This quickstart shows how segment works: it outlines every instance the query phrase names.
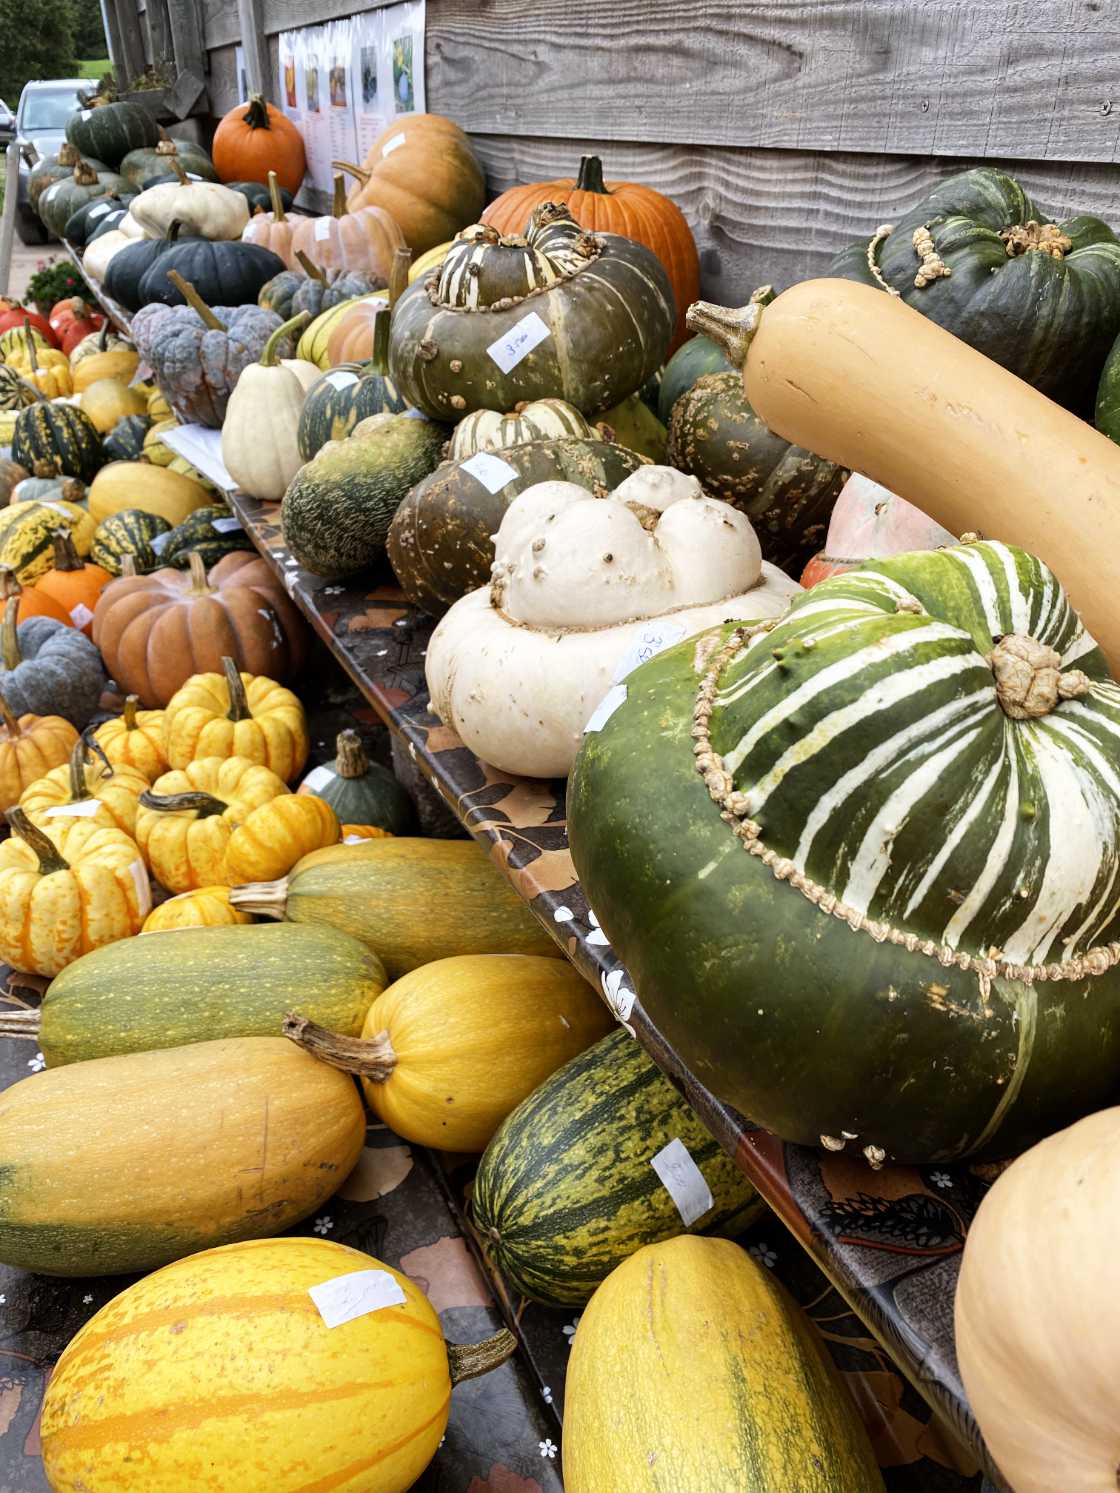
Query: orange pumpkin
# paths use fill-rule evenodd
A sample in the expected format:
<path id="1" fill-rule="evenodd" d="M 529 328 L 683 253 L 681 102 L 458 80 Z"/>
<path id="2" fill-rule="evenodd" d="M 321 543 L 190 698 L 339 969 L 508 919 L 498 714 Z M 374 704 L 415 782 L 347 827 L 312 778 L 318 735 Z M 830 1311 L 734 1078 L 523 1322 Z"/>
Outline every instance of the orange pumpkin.
<path id="1" fill-rule="evenodd" d="M 587 155 L 581 159 L 579 177 L 513 187 L 502 194 L 482 212 L 481 221 L 498 229 L 503 234 L 522 234 L 532 209 L 547 201 L 565 203 L 578 223 L 589 230 L 622 235 L 643 244 L 659 258 L 669 277 L 676 301 L 677 317 L 676 331 L 670 353 L 689 336 L 684 323 L 685 311 L 700 295 L 698 250 L 688 223 L 677 205 L 656 190 L 637 183 L 621 181 L 604 182 L 601 158 Z"/>
<path id="2" fill-rule="evenodd" d="M 334 210 L 330 216 L 299 219 L 291 237 L 291 254 L 296 263 L 301 252 L 322 270 L 363 271 L 378 277 L 387 284 L 394 262 L 396 251 L 407 247 L 399 226 L 389 212 L 377 206 L 365 206 L 353 211 L 346 211 L 343 177 L 339 176 L 335 178 Z"/>
<path id="3" fill-rule="evenodd" d="M 351 213 L 365 206 L 378 206 L 388 211 L 399 226 L 408 245 L 416 256 L 452 238 L 460 229 L 477 221 L 485 201 L 484 177 L 462 129 L 450 119 L 437 114 L 410 114 L 397 117 L 372 144 L 362 166 L 337 160 L 331 164 L 358 179 L 346 202 Z"/>
<path id="4" fill-rule="evenodd" d="M 211 154 L 214 166 L 223 182 L 254 181 L 267 186 L 269 170 L 274 171 L 281 187 L 294 194 L 298 191 L 306 169 L 306 156 L 302 138 L 298 130 L 281 111 L 265 101 L 262 95 L 253 94 L 248 105 L 238 104 L 223 117 L 215 132 Z"/>
<path id="5" fill-rule="evenodd" d="M 78 739 L 78 733 L 71 723 L 60 717 L 26 714 L 16 719 L 0 695 L 0 716 L 4 722 L 0 734 L 0 811 L 5 811 L 18 801 L 24 790 L 54 768 L 66 763 Z"/>
<path id="6" fill-rule="evenodd" d="M 269 213 L 258 213 L 252 216 L 242 232 L 242 241 L 266 248 L 280 257 L 288 268 L 299 268 L 292 252 L 292 235 L 301 218 L 286 216 L 280 195 L 276 172 L 270 170 L 268 182 L 273 211 Z"/>
<path id="7" fill-rule="evenodd" d="M 109 572 L 98 565 L 80 559 L 68 530 L 58 530 L 54 536 L 54 565 L 31 588 L 36 595 L 50 599 L 58 605 L 71 625 L 81 630 L 87 637 L 91 635 L 94 613 L 100 593 L 112 578 Z"/>
<path id="8" fill-rule="evenodd" d="M 20 598 L 16 616 L 17 625 L 35 616 L 45 616 L 70 626 L 74 625 L 68 612 L 61 604 L 48 595 L 39 593 L 36 588 L 21 588 L 13 572 L 0 567 L 0 609 L 13 597 Z"/>
<path id="9" fill-rule="evenodd" d="M 379 318 L 384 318 L 385 304 L 383 300 L 363 298 L 354 301 L 331 329 L 327 344 L 328 367 L 335 368 L 345 364 L 368 364 L 374 359 Z M 410 251 L 406 247 L 397 249 L 389 276 L 388 301 L 391 310 L 409 283 Z M 388 376 L 388 325 L 382 325 L 382 346 L 379 350 L 378 372 Z"/>

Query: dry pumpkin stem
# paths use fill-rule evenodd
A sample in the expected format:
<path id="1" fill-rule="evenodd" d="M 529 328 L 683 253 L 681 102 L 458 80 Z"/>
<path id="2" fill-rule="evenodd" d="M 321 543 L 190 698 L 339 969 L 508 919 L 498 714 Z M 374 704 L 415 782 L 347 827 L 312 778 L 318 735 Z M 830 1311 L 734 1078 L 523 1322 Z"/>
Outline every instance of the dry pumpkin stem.
<path id="1" fill-rule="evenodd" d="M 7 810 L 5 816 L 13 832 L 27 844 L 35 854 L 39 863 L 39 873 L 44 876 L 71 869 L 69 864 L 44 832 L 35 826 L 23 809 L 13 806 Z"/>
<path id="2" fill-rule="evenodd" d="M 282 1023 L 282 1034 L 306 1051 L 331 1066 L 375 1082 L 386 1082 L 398 1064 L 388 1031 L 383 1031 L 368 1039 L 354 1038 L 333 1032 L 295 1013 L 289 1013 Z M 231 894 L 231 904 L 238 905 Z"/>
<path id="3" fill-rule="evenodd" d="M 399 247 L 394 250 L 388 284 L 388 299 L 390 309 L 394 306 L 407 287 L 409 270 L 412 257 L 411 250 L 406 247 Z"/>
<path id="4" fill-rule="evenodd" d="M 269 170 L 268 175 L 268 188 L 272 205 L 274 223 L 286 222 L 286 219 L 277 176 L 275 170 Z"/>
<path id="5" fill-rule="evenodd" d="M 139 697 L 135 694 L 128 694 L 125 699 L 122 716 L 125 732 L 132 732 L 138 728 L 137 711 L 139 704 Z"/>
<path id="6" fill-rule="evenodd" d="M 322 283 L 326 283 L 326 276 L 322 269 L 313 262 L 303 249 L 296 251 L 295 256 L 308 277 Z"/>
<path id="7" fill-rule="evenodd" d="M 180 185 L 186 186 L 190 185 L 189 178 L 180 161 L 174 155 L 172 151 L 172 158 L 169 163 L 172 172 L 178 179 Z"/>
<path id="8" fill-rule="evenodd" d="M 342 174 L 336 174 L 334 178 L 332 208 L 332 216 L 336 219 L 343 217 L 346 213 L 346 198 L 345 179 Z"/>
<path id="9" fill-rule="evenodd" d="M 3 617 L 0 627 L 0 658 L 6 671 L 10 672 L 17 668 L 22 661 L 18 638 L 17 623 L 20 597 L 18 592 L 9 595 L 5 603 Z"/>
<path id="10" fill-rule="evenodd" d="M 134 577 L 138 574 L 135 557 L 132 553 L 126 553 L 121 560 L 121 578 L 130 578 Z"/>
<path id="11" fill-rule="evenodd" d="M 517 1339 L 511 1331 L 503 1328 L 493 1336 L 475 1344 L 447 1344 L 449 1373 L 452 1386 L 487 1373 L 498 1367 L 512 1356 L 517 1347 Z"/>
<path id="12" fill-rule="evenodd" d="M 228 329 L 201 298 L 193 284 L 184 280 L 176 270 L 172 269 L 167 272 L 168 279 L 183 295 L 187 305 L 191 307 L 209 329 L 224 332 Z"/>
<path id="13" fill-rule="evenodd" d="M 203 791 L 191 791 L 170 795 L 158 795 L 146 789 L 138 799 L 140 805 L 158 812 L 177 812 L 190 810 L 195 812 L 198 819 L 224 813 L 228 806 L 225 802 Z"/>
<path id="14" fill-rule="evenodd" d="M 697 332 L 710 337 L 723 347 L 734 365 L 741 368 L 746 360 L 748 349 L 759 327 L 765 304 L 752 299 L 748 304 L 740 308 L 727 308 L 701 301 L 693 303 L 686 312 L 686 325 L 690 331 Z"/>
<path id="15" fill-rule="evenodd" d="M 9 740 L 14 740 L 22 736 L 22 730 L 5 697 L 0 693 L 0 716 Z"/>
<path id="16" fill-rule="evenodd" d="M 339 776 L 345 779 L 363 778 L 369 770 L 369 761 L 357 732 L 350 727 L 340 732 L 336 740 L 336 763 Z"/>
<path id="17" fill-rule="evenodd" d="M 883 290 L 895 298 L 900 298 L 901 293 L 886 281 L 878 261 L 878 257 L 881 246 L 894 231 L 894 224 L 882 224 L 877 229 L 867 245 L 866 258 L 869 272 Z"/>
<path id="18" fill-rule="evenodd" d="M 25 1039 L 38 1040 L 40 1034 L 41 1014 L 38 1009 L 22 1009 L 9 1012 L 0 1013 L 0 1039 L 7 1037 Z"/>
<path id="19" fill-rule="evenodd" d="M 84 563 L 78 554 L 69 530 L 62 528 L 54 531 L 52 536 L 53 554 L 53 568 L 58 571 L 71 572 L 84 570 Z"/>
<path id="20" fill-rule="evenodd" d="M 1017 257 L 1030 252 L 1041 252 L 1060 260 L 1072 249 L 1072 239 L 1055 223 L 1041 224 L 1033 219 L 1024 224 L 1017 224 L 999 231 L 999 237 L 1003 241 L 1008 258 Z"/>
<path id="21" fill-rule="evenodd" d="M 252 718 L 248 703 L 243 680 L 235 662 L 230 656 L 224 656 L 221 661 L 229 695 L 230 703 L 227 715 L 231 721 L 237 722 Z"/>

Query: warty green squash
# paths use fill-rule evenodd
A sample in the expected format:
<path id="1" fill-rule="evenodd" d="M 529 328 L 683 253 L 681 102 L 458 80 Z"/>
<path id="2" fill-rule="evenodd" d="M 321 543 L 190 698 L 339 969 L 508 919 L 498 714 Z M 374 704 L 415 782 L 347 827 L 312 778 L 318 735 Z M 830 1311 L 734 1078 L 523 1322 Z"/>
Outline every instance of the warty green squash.
<path id="1" fill-rule="evenodd" d="M 268 924 L 174 929 L 162 933 L 158 941 L 130 939 L 79 958 L 53 981 L 39 1009 L 0 1013 L 0 1036 L 36 1039 L 48 1067 L 223 1038 L 280 1035 L 283 1018 L 294 1011 L 351 1036 L 360 1035 L 367 1009 L 388 983 L 383 966 L 368 946 L 327 925 Z"/>
<path id="2" fill-rule="evenodd" d="M 712 632 L 665 652 L 626 678 L 627 698 L 600 731 L 586 735 L 567 788 L 568 826 L 578 876 L 648 1014 L 688 1066 L 721 1098 L 787 1140 L 862 1153 L 871 1164 L 1007 1155 L 1113 1097 L 1120 1038 L 1120 784 L 1112 765 L 1120 723 L 1120 690 L 1053 573 L 1022 549 L 980 542 L 869 563 L 808 590 L 773 627 Z"/>
<path id="3" fill-rule="evenodd" d="M 254 1036 L 211 1041 L 74 1063 L 32 1074 L 6 1091 L 0 1149 L 0 1262 L 47 1275 L 80 1276 L 145 1271 L 202 1249 L 279 1232 L 318 1209 L 343 1181 L 360 1154 L 365 1134 L 365 1115 L 353 1080 L 309 1057 L 282 1037 Z M 159 941 L 146 939 L 145 954 L 158 957 Z"/>
<path id="4" fill-rule="evenodd" d="M 488 1145 L 476 1174 L 471 1207 L 481 1243 L 516 1292 L 548 1306 L 584 1306 L 608 1274 L 641 1247 L 690 1231 L 736 1236 L 766 1209 L 751 1185 L 666 1077 L 627 1032 L 618 1029 L 558 1069 L 509 1115 Z M 684 1147 L 708 1192 L 708 1208 L 695 1215 L 686 1196 L 687 1222 L 653 1163 L 669 1148 L 674 1161 Z"/>
<path id="5" fill-rule="evenodd" d="M 724 349 L 712 339 L 702 335 L 696 335 L 681 345 L 662 371 L 657 400 L 657 412 L 662 423 L 668 426 L 673 408 L 678 398 L 695 384 L 698 378 L 711 373 L 732 371 L 734 366 Z"/>
<path id="6" fill-rule="evenodd" d="M 399 837 L 319 850 L 300 861 L 286 879 L 234 887 L 230 904 L 255 915 L 301 923 L 325 923 L 359 938 L 378 954 L 391 980 L 434 960 L 462 954 L 517 953 L 560 957 L 560 952 L 479 844 L 473 842 Z"/>

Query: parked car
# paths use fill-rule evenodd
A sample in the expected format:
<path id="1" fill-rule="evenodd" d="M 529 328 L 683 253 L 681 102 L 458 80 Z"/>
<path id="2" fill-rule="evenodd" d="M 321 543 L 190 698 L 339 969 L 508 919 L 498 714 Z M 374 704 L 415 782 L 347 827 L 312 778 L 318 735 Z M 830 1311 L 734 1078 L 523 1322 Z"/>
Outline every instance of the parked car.
<path id="1" fill-rule="evenodd" d="M 31 167 L 39 158 L 56 153 L 65 139 L 65 126 L 70 116 L 79 105 L 78 92 L 90 87 L 88 79 L 64 79 L 33 81 L 26 84 L 20 96 L 15 125 L 21 151 L 17 202 L 16 231 L 24 244 L 43 244 L 50 235 L 29 204 L 28 181 Z"/>
<path id="2" fill-rule="evenodd" d="M 15 114 L 9 108 L 2 98 L 0 100 L 0 145 L 7 145 L 14 136 L 16 127 Z"/>

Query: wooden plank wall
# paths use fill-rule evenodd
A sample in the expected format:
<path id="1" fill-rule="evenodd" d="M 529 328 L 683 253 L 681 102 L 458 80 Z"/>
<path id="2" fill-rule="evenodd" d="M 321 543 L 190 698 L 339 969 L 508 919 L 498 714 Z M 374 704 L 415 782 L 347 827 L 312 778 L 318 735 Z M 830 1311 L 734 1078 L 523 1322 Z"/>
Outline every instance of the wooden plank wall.
<path id="1" fill-rule="evenodd" d="M 449 114 L 469 130 L 494 193 L 517 182 L 572 174 L 582 153 L 601 154 L 608 175 L 645 181 L 670 194 L 684 210 L 699 242 L 705 295 L 737 300 L 760 282 L 784 285 L 824 269 L 834 251 L 912 206 L 937 178 L 974 162 L 1007 166 L 1058 216 L 1089 210 L 1120 226 L 1120 8 L 1111 0 L 852 0 L 677 0 L 668 6 L 630 0 L 428 0 L 426 60 L 429 109 Z M 217 113 L 234 103 L 233 46 L 239 37 L 237 0 L 203 0 L 212 103 Z M 277 30 L 353 13 L 355 0 L 261 0 L 275 77 Z"/>

